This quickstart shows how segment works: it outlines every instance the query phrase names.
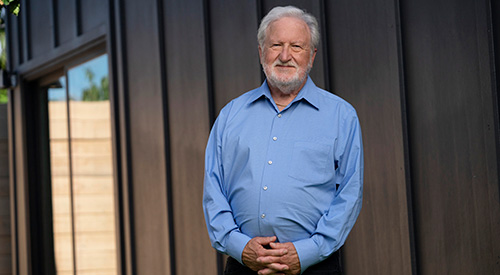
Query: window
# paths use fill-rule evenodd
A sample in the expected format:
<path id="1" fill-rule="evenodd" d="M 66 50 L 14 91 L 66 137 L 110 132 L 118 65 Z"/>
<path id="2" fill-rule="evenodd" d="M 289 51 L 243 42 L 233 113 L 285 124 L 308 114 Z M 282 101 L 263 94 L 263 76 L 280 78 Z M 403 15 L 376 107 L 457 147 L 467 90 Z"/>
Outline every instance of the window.
<path id="1" fill-rule="evenodd" d="M 116 248 L 112 150 L 111 125 L 109 94 L 107 55 L 103 55 L 66 71 L 65 76 L 61 76 L 54 82 L 46 87 L 48 103 L 48 124 L 50 153 L 53 233 L 56 274 L 116 274 Z"/>

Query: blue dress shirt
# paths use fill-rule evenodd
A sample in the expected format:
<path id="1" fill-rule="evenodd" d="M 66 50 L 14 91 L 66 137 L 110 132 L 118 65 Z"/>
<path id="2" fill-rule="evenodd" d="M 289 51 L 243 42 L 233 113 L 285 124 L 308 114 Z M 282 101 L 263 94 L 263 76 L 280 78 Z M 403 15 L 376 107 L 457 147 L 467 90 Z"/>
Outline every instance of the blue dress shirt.
<path id="1" fill-rule="evenodd" d="M 360 125 L 354 108 L 344 100 L 315 86 L 310 77 L 297 96 L 287 107 L 280 111 L 275 104 L 266 82 L 260 87 L 244 94 L 227 104 L 221 111 L 211 131 L 206 150 L 203 204 L 208 231 L 213 247 L 241 262 L 242 251 L 249 240 L 254 237 L 277 236 L 278 242 L 293 242 L 298 254 L 302 272 L 312 265 L 325 259 L 343 245 L 361 209 L 363 178 L 363 155 Z"/>

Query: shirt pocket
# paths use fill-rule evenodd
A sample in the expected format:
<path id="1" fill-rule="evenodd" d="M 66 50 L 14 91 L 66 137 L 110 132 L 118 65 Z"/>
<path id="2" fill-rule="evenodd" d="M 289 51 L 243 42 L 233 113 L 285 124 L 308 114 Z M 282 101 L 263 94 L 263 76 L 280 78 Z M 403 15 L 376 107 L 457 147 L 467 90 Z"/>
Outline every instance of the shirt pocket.
<path id="1" fill-rule="evenodd" d="M 332 177 L 334 171 L 332 155 L 333 153 L 332 146 L 330 145 L 311 142 L 295 142 L 292 153 L 291 163 L 289 166 L 289 176 L 300 181 L 311 183 L 321 183 Z"/>

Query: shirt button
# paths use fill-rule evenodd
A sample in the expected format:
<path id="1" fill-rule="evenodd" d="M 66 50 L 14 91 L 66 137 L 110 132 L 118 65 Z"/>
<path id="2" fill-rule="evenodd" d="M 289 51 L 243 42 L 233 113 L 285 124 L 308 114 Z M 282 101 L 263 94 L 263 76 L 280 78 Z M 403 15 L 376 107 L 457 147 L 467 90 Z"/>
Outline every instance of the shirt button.
<path id="1" fill-rule="evenodd" d="M 261 218 L 263 219 L 267 216 L 265 214 L 261 214 Z"/>
<path id="2" fill-rule="evenodd" d="M 282 114 L 280 114 L 276 115 L 280 118 L 282 117 Z"/>
<path id="3" fill-rule="evenodd" d="M 271 159 L 270 161 L 269 159 L 268 164 L 271 165 L 272 163 Z"/>
<path id="4" fill-rule="evenodd" d="M 274 137 L 272 138 L 274 142 L 275 141 L 277 140 L 277 137 Z"/>
<path id="5" fill-rule="evenodd" d="M 267 186 L 264 186 L 263 189 L 264 190 L 266 191 L 268 188 Z"/>

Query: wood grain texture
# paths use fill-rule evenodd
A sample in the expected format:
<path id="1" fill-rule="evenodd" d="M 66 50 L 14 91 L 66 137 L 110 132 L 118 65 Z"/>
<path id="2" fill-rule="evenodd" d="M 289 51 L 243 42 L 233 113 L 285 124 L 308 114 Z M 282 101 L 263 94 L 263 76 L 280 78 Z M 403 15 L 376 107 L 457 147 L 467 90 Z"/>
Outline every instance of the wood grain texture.
<path id="1" fill-rule="evenodd" d="M 107 9 L 107 3 L 99 0 L 85 0 L 80 2 L 80 9 L 76 12 L 79 12 L 81 17 L 81 28 L 82 33 L 86 33 L 90 32 L 94 29 L 100 25 L 103 25 L 107 23 L 108 10 Z"/>
<path id="2" fill-rule="evenodd" d="M 204 169 L 204 153 L 209 131 L 208 88 L 206 50 L 206 40 L 204 28 L 204 8 L 202 0 L 195 0 L 181 1 L 168 0 L 163 2 L 165 21 L 164 32 L 166 56 L 166 75 L 170 140 L 170 158 L 173 198 L 175 246 L 176 270 L 177 274 L 198 274 L 202 268 L 204 274 L 216 274 L 216 258 L 215 253 L 210 244 L 202 210 L 202 200 Z"/>
<path id="3" fill-rule="evenodd" d="M 123 8 L 126 23 L 123 30 L 127 33 L 126 39 L 127 79 L 125 79 L 129 101 L 127 106 L 129 122 L 129 139 L 131 164 L 130 169 L 132 189 L 132 197 L 134 224 L 135 272 L 139 274 L 170 274 L 170 251 L 167 203 L 167 182 L 165 148 L 165 139 L 162 92 L 161 58 L 158 33 L 157 1 L 149 0 L 145 1 L 127 1 Z"/>
<path id="4" fill-rule="evenodd" d="M 31 275 L 31 254 L 29 245 L 30 241 L 29 230 L 30 232 L 29 221 L 28 186 L 27 171 L 27 165 L 25 139 L 26 139 L 23 116 L 24 112 L 23 99 L 23 93 L 21 92 L 21 88 L 17 88 L 13 94 L 15 96 L 10 100 L 13 102 L 11 112 L 14 117 L 14 121 L 12 127 L 16 140 L 12 143 L 15 147 L 14 149 L 16 153 L 15 164 L 15 168 L 14 172 L 16 176 L 15 189 L 15 210 L 10 213 L 15 213 L 17 222 L 16 231 L 17 246 L 15 247 L 16 259 L 16 271 L 20 274 Z"/>
<path id="5" fill-rule="evenodd" d="M 52 204 L 54 240 L 54 254 L 57 273 L 71 273 L 75 268 L 78 274 L 88 272 L 112 274 L 117 274 L 117 264 L 114 199 L 110 120 L 110 101 L 91 102 L 71 101 L 68 121 L 67 103 L 63 101 L 50 101 L 48 105 L 50 147 Z M 70 142 L 68 138 L 68 122 L 71 126 Z M 75 266 L 73 262 L 73 253 L 76 260 Z"/>
<path id="6" fill-rule="evenodd" d="M 364 155 L 365 166 L 363 208 L 356 224 L 345 246 L 344 258 L 346 274 L 408 274 L 412 273 L 405 170 L 402 111 L 401 106 L 397 31 L 394 1 L 361 1 L 351 2 L 328 2 L 327 7 L 327 30 L 330 48 L 331 76 L 333 92 L 350 102 L 357 110 L 363 133 Z"/>
<path id="7" fill-rule="evenodd" d="M 11 253 L 11 222 L 10 220 L 11 216 L 10 205 L 11 201 L 10 197 L 9 178 L 9 165 L 8 161 L 9 157 L 8 142 L 8 126 L 7 104 L 0 104 L 0 274 L 8 274 L 12 272 Z"/>
<path id="8" fill-rule="evenodd" d="M 498 184 L 498 161 L 493 112 L 495 102 L 491 99 L 496 87 L 492 87 L 492 67 L 488 36 L 488 6 L 483 2 L 457 1 L 421 1 L 417 4 L 404 1 L 402 7 L 408 99 L 410 143 L 415 209 L 416 240 L 418 244 L 417 255 L 420 274 L 500 274 L 499 258 L 500 254 L 500 207 Z"/>
<path id="9" fill-rule="evenodd" d="M 25 6 L 26 10 L 25 13 L 23 10 L 23 15 L 29 14 L 29 24 L 28 28 L 29 38 L 30 41 L 36 41 L 36 43 L 30 43 L 30 53 L 32 58 L 38 56 L 44 55 L 48 51 L 52 50 L 53 46 L 53 36 L 52 27 L 47 23 L 51 21 L 51 16 L 52 12 L 51 7 L 50 0 L 41 0 L 39 1 L 29 1 L 29 5 Z"/>
<path id="10" fill-rule="evenodd" d="M 205 274 L 217 274 L 216 255 L 209 243 L 201 206 L 204 151 L 211 121 L 229 100 L 261 84 L 261 71 L 257 52 L 256 31 L 261 16 L 274 6 L 291 4 L 305 9 L 320 18 L 323 37 L 311 76 L 318 86 L 328 88 L 353 104 L 360 116 L 365 146 L 365 196 L 361 215 L 345 246 L 344 261 L 347 274 L 412 274 L 415 269 L 421 274 L 499 274 L 500 227 L 499 182 L 498 178 L 500 125 L 498 88 L 499 78 L 500 5 L 496 1 L 436 0 L 413 1 L 361 0 L 346 1 L 308 0 L 211 1 L 203 0 L 114 0 L 114 27 L 106 26 L 107 6 L 96 0 L 80 2 L 81 36 L 76 36 L 76 1 L 58 1 L 58 28 L 48 26 L 51 16 L 50 1 L 23 0 L 20 17 L 9 16 L 8 30 L 12 70 L 31 81 L 62 67 L 74 57 L 76 52 L 89 50 L 98 43 L 116 43 L 110 67 L 115 69 L 119 128 L 121 181 L 124 241 L 123 259 L 127 274 L 170 274 L 174 265 L 177 274 L 197 274 L 201 265 Z M 14 124 L 12 128 L 15 165 L 16 209 L 18 246 L 13 248 L 15 261 L 19 263 L 18 274 L 30 274 L 30 253 L 26 111 L 23 101 L 27 89 L 23 83 L 15 91 L 11 105 Z M 74 151 L 103 150 L 110 144 L 75 142 Z M 82 177 L 82 202 L 101 192 Z M 91 166 L 84 153 L 78 163 L 83 172 L 98 169 L 105 174 L 112 166 Z M 52 29 L 57 29 L 61 47 L 52 48 Z M 53 147 L 64 159 L 64 141 Z M 84 124 L 76 122 L 74 130 L 85 136 Z M 0 167 L 8 164 L 3 160 L 0 140 Z M 103 129 L 109 126 L 95 120 L 94 125 Z M 64 169 L 60 169 L 59 181 L 64 181 Z"/>
<path id="11" fill-rule="evenodd" d="M 258 23 L 257 8 L 256 1 L 249 0 L 243 1 L 236 1 L 227 0 L 223 1 L 209 1 L 210 23 L 211 60 L 212 60 L 213 91 L 215 99 L 215 116 L 219 113 L 220 109 L 233 99 L 242 94 L 261 85 L 261 69 L 258 52 L 257 33 Z"/>
<path id="12" fill-rule="evenodd" d="M 76 11 L 76 5 L 75 1 L 62 1 L 58 0 L 60 1 L 56 1 L 57 5 L 57 26 L 56 26 L 58 41 L 59 45 L 64 44 L 73 40 L 76 36 L 76 23 L 75 19 Z"/>

